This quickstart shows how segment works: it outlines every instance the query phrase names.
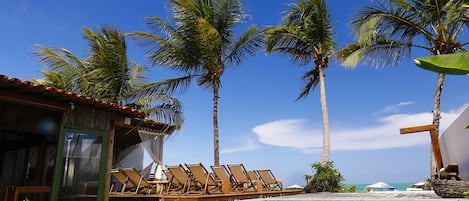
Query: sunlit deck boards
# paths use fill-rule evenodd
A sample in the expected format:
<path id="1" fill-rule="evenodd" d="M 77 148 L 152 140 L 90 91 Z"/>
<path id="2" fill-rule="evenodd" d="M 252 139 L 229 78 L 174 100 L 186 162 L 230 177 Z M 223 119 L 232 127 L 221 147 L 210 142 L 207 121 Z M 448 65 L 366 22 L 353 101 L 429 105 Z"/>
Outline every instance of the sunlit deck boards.
<path id="1" fill-rule="evenodd" d="M 198 195 L 197 194 L 179 195 L 163 195 L 149 194 L 145 195 L 141 194 L 112 194 L 108 197 L 110 201 L 135 201 L 139 200 L 150 201 L 157 201 L 161 200 L 168 201 L 226 201 L 246 199 L 274 197 L 292 195 L 304 193 L 300 190 L 289 190 L 287 191 L 277 191 L 255 192 L 234 193 L 224 194 Z"/>

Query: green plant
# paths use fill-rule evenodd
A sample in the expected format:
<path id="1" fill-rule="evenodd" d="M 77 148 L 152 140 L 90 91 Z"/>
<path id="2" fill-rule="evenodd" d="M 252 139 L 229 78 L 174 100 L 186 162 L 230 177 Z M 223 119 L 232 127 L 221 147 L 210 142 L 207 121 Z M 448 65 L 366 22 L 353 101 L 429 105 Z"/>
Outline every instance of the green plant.
<path id="1" fill-rule="evenodd" d="M 340 192 L 356 192 L 356 185 L 346 186 L 347 185 L 342 185 L 342 188 Z"/>
<path id="2" fill-rule="evenodd" d="M 469 191 L 467 192 L 462 193 L 464 194 L 464 197 L 469 199 Z"/>
<path id="3" fill-rule="evenodd" d="M 314 170 L 314 174 L 308 178 L 311 178 L 308 185 L 312 188 L 307 191 L 314 192 L 340 192 L 342 189 L 342 185 L 341 183 L 344 179 L 340 172 L 335 168 L 332 161 L 328 161 L 324 163 L 320 163 L 318 162 L 311 165 Z"/>
<path id="4" fill-rule="evenodd" d="M 431 179 L 427 178 L 424 180 L 424 190 L 431 190 Z"/>

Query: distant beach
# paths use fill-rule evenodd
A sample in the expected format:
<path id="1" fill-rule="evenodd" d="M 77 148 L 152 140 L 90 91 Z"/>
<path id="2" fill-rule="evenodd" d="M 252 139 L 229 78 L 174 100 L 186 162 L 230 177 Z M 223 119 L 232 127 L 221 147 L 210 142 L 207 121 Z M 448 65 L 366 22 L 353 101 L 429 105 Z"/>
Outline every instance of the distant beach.
<path id="1" fill-rule="evenodd" d="M 413 184 L 418 182 L 405 182 L 403 183 L 387 183 L 390 185 L 394 187 L 398 191 L 407 191 L 405 190 Z M 346 187 L 351 187 L 349 186 L 355 185 L 356 187 L 356 191 L 354 192 L 363 192 L 367 191 L 365 189 L 366 186 L 372 184 L 370 183 L 368 184 L 345 184 Z"/>

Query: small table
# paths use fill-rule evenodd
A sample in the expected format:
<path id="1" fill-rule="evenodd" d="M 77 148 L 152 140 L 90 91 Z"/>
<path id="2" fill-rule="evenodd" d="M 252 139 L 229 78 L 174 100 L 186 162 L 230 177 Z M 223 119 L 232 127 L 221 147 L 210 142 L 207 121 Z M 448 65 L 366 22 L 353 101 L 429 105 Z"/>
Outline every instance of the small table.
<path id="1" fill-rule="evenodd" d="M 157 192 L 159 187 L 160 189 L 160 190 L 158 194 L 162 194 L 163 190 L 168 187 L 169 181 L 170 180 L 155 180 L 151 181 L 147 181 L 148 183 L 152 185 L 156 185 L 156 190 Z"/>

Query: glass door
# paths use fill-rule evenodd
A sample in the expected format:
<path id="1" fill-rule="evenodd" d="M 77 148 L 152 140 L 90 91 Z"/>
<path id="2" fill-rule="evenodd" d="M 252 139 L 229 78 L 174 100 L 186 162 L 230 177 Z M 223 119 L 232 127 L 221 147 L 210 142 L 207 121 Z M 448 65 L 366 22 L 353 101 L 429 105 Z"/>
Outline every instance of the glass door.
<path id="1" fill-rule="evenodd" d="M 65 134 L 63 143 L 61 177 L 59 189 L 58 200 L 97 200 L 99 192 L 100 174 L 103 165 L 102 160 L 107 160 L 103 155 L 103 136 L 101 135 L 91 134 L 83 132 L 66 131 Z"/>

